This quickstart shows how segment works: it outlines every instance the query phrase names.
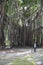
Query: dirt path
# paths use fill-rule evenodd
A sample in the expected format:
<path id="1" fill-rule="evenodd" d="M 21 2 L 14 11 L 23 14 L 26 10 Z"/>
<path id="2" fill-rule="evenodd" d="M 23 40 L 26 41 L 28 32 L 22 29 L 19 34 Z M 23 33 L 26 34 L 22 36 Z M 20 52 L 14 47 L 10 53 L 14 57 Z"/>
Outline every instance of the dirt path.
<path id="1" fill-rule="evenodd" d="M 34 50 L 28 49 L 14 49 L 16 50 L 12 50 L 8 51 L 9 50 L 5 51 L 0 51 L 0 65 L 11 65 L 11 62 L 15 60 L 16 58 L 20 58 L 25 56 L 31 54 L 31 55 L 35 61 L 38 65 L 41 64 L 43 64 L 43 50 L 42 49 L 38 49 L 36 53 L 32 52 Z"/>

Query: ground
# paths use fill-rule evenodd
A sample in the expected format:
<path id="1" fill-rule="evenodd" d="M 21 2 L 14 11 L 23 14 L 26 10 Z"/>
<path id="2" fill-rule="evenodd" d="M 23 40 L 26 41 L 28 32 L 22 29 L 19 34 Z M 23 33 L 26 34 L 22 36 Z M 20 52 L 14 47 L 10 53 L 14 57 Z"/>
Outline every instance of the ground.
<path id="1" fill-rule="evenodd" d="M 34 52 L 35 51 L 31 48 L 32 49 L 27 48 L 29 49 L 21 48 L 20 49 L 16 49 L 8 50 L 4 51 L 0 50 L 0 65 L 16 65 L 12 63 L 15 63 L 16 60 L 19 59 L 18 62 L 21 58 L 22 61 L 26 59 L 26 60 L 30 62 L 30 60 L 33 64 L 34 65 L 43 65 L 43 48 L 41 49 L 42 48 L 36 50 L 38 51 Z M 27 65 L 28 65 L 28 64 L 27 63 Z"/>

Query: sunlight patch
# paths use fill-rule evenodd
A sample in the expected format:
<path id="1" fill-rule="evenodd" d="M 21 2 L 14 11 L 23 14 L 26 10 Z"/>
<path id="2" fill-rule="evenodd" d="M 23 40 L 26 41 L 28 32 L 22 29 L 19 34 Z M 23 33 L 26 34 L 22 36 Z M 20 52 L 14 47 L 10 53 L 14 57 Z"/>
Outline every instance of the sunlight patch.
<path id="1" fill-rule="evenodd" d="M 39 61 L 39 62 L 36 63 L 39 65 L 41 65 L 43 63 Z"/>

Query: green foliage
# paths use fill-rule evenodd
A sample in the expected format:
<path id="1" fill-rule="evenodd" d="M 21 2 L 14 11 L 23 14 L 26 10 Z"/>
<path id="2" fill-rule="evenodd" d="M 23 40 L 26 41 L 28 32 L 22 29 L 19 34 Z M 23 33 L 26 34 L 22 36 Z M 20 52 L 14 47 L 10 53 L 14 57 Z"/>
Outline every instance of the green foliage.
<path id="1" fill-rule="evenodd" d="M 14 15 L 15 16 L 17 12 L 17 10 L 16 5 L 18 4 L 18 9 L 21 9 L 19 7 L 23 7 L 21 8 L 25 7 L 23 8 L 27 7 L 26 12 L 24 9 L 24 16 L 29 17 L 27 16 L 31 16 L 29 15 L 39 6 L 37 4 L 41 1 L 37 0 L 18 0 L 17 3 L 15 6 L 16 1 L 10 0 L 8 0 L 6 3 L 6 8 L 5 8 L 8 16 L 10 16 Z"/>
<path id="2" fill-rule="evenodd" d="M 4 30 L 5 41 L 3 41 L 7 44 L 5 45 L 8 46 L 10 45 L 10 41 L 8 39 L 8 32 L 7 25 Z"/>

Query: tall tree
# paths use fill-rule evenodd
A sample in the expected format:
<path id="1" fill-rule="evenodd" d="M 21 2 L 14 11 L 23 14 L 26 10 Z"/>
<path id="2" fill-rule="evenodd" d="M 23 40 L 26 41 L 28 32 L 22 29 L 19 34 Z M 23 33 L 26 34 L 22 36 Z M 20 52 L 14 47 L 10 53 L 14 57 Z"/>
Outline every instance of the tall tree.
<path id="1" fill-rule="evenodd" d="M 5 41 L 4 34 L 4 12 L 5 8 L 4 10 L 5 4 L 6 1 L 4 0 L 0 0 L 0 48 L 4 48 L 5 46 L 4 39 Z"/>

